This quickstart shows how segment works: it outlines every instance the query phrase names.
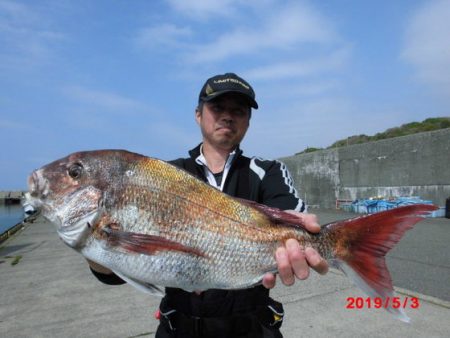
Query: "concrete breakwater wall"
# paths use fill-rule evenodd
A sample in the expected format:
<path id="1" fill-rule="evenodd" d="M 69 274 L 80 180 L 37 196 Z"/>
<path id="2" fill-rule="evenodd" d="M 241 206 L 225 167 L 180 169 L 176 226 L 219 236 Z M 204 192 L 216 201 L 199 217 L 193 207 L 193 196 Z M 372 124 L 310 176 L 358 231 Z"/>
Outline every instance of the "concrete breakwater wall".
<path id="1" fill-rule="evenodd" d="M 318 206 L 326 208 L 334 208 L 337 200 L 352 200 L 380 196 L 384 197 L 419 196 L 423 199 L 431 200 L 435 205 L 445 206 L 446 199 L 450 197 L 450 129 L 439 130 L 361 144 L 297 155 L 279 159 L 287 165 L 302 198 L 311 206 Z"/>
<path id="2" fill-rule="evenodd" d="M 16 204 L 20 203 L 24 195 L 24 192 L 20 191 L 0 191 L 0 203 L 5 204 Z"/>

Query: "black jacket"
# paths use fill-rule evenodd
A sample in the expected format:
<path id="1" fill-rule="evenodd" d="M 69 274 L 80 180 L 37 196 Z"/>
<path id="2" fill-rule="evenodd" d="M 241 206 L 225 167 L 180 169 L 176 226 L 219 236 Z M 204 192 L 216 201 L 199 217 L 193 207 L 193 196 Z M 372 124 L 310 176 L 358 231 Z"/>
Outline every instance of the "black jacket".
<path id="1" fill-rule="evenodd" d="M 274 160 L 266 160 L 256 157 L 249 158 L 242 155 L 242 151 L 238 148 L 234 157 L 222 191 L 229 195 L 250 200 L 273 207 L 285 210 L 295 210 L 301 212 L 305 211 L 305 203 L 298 197 L 297 192 L 294 187 L 292 179 L 285 165 L 281 162 Z M 184 169 L 203 181 L 207 181 L 203 166 L 197 163 L 196 159 L 200 156 L 200 145 L 188 152 L 191 157 L 178 159 L 168 162 Z"/>
<path id="2" fill-rule="evenodd" d="M 223 186 L 223 192 L 232 196 L 250 200 L 273 207 L 289 210 L 305 211 L 305 203 L 298 197 L 291 178 L 284 164 L 278 161 L 266 160 L 258 158 L 249 158 L 242 155 L 242 151 L 238 148 L 232 162 L 227 176 Z M 170 308 L 191 316 L 202 317 L 220 317 L 244 313 L 253 312 L 257 307 L 265 304 L 269 298 L 269 290 L 260 285 L 253 288 L 241 290 L 207 290 L 199 295 L 176 288 L 166 288 L 166 295 L 163 300 L 165 309 Z M 196 161 L 200 155 L 200 145 L 189 152 L 190 157 L 169 161 L 174 165 L 184 169 L 203 181 L 207 181 L 204 167 Z M 93 272 L 98 279 L 107 284 L 120 284 L 124 283 L 120 278 L 114 275 L 104 275 Z"/>
<path id="3" fill-rule="evenodd" d="M 273 207 L 288 210 L 304 211 L 306 204 L 298 197 L 291 178 L 284 164 L 278 161 L 266 160 L 255 158 L 249 158 L 242 155 L 242 151 L 238 148 L 234 157 L 223 187 L 223 192 L 232 196 L 250 200 Z M 218 317 L 253 312 L 260 305 L 264 306 L 268 300 L 269 290 L 260 285 L 253 288 L 241 290 L 207 290 L 199 295 L 174 288 L 166 288 L 166 295 L 163 301 L 168 307 L 189 315 L 199 317 Z M 205 168 L 196 161 L 200 154 L 200 145 L 189 152 L 190 158 L 182 158 L 169 162 L 185 170 L 206 182 Z"/>

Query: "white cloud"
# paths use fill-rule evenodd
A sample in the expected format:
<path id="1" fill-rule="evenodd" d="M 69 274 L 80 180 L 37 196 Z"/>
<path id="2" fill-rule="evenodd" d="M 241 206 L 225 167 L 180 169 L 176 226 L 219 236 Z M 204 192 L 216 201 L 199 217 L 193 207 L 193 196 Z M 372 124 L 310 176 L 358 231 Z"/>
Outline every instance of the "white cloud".
<path id="1" fill-rule="evenodd" d="M 295 60 L 297 61 L 284 62 L 253 68 L 246 72 L 246 76 L 255 80 L 270 80 L 284 78 L 292 78 L 309 76 L 341 69 L 346 63 L 350 55 L 350 51 L 347 49 L 340 49 L 331 52 L 329 55 L 302 61 Z"/>
<path id="2" fill-rule="evenodd" d="M 411 112 L 387 109 L 376 107 L 372 108 L 356 102 L 350 97 L 329 96 L 302 102 L 302 100 L 286 102 L 285 104 L 278 104 L 268 111 L 261 111 L 262 115 L 258 117 L 255 112 L 250 130 L 243 148 L 248 152 L 257 154 L 261 156 L 271 158 L 292 155 L 303 150 L 308 147 L 327 147 L 336 141 L 352 135 L 364 134 L 371 135 L 396 125 L 409 121 Z"/>
<path id="3" fill-rule="evenodd" d="M 41 15 L 34 11 L 31 5 L 25 5 L 20 3 L 9 1 L 0 1 L 0 43 L 2 47 L 0 54 L 0 67 L 6 68 L 9 67 L 19 68 L 49 61 L 52 57 L 52 48 L 54 44 L 65 38 L 63 34 L 57 31 L 48 28 L 49 24 L 48 20 Z"/>
<path id="4" fill-rule="evenodd" d="M 426 2 L 424 6 L 419 8 L 412 17 L 409 22 L 406 32 L 406 39 L 402 57 L 416 68 L 416 75 L 419 80 L 436 88 L 447 96 L 450 91 L 450 8 L 450 1 L 444 0 Z"/>
<path id="5" fill-rule="evenodd" d="M 340 69 L 348 63 L 351 50 L 337 33 L 331 20 L 323 16 L 320 12 L 305 1 L 280 2 L 271 0 L 255 1 L 232 0 L 221 2 L 193 1 L 168 1 L 172 8 L 180 17 L 176 24 L 168 22 L 142 29 L 138 32 L 135 42 L 139 47 L 169 55 L 168 61 L 178 66 L 177 75 L 183 74 L 189 79 L 191 72 L 196 79 L 199 72 L 212 72 L 227 68 L 226 64 L 231 63 L 236 60 L 245 67 L 244 63 L 251 60 L 251 66 L 241 73 L 253 80 L 278 80 L 291 79 L 296 81 L 300 77 L 324 74 L 326 78 L 328 73 Z M 207 25 L 191 20 L 210 14 L 210 19 Z M 234 15 L 227 17 L 233 11 Z M 328 78 L 324 82 L 330 82 Z M 217 21 L 212 25 L 213 20 Z"/>
<path id="6" fill-rule="evenodd" d="M 12 1 L 4 0 L 0 2 L 0 7 L 1 19 L 2 25 L 8 22 L 15 22 L 20 21 L 31 22 L 35 22 L 37 18 L 35 14 L 31 11 L 30 11 L 28 7 L 22 4 Z"/>
<path id="7" fill-rule="evenodd" d="M 159 26 L 148 27 L 141 29 L 137 34 L 135 41 L 138 46 L 142 48 L 153 49 L 151 48 L 161 47 L 165 48 L 170 47 L 180 47 L 185 44 L 185 39 L 190 37 L 193 33 L 189 27 L 178 27 L 173 24 L 163 24 Z"/>
<path id="8" fill-rule="evenodd" d="M 201 20 L 218 18 L 216 16 L 231 16 L 235 11 L 234 6 L 239 3 L 243 0 L 223 0 L 219 1 L 203 0 L 166 0 L 172 8 L 177 11 L 192 18 Z"/>
<path id="9" fill-rule="evenodd" d="M 124 96 L 109 92 L 88 89 L 80 86 L 70 86 L 63 89 L 66 95 L 80 103 L 85 105 L 91 109 L 97 109 L 99 108 L 106 109 L 113 112 L 122 112 L 128 114 L 137 110 L 141 110 L 145 109 L 145 104 L 136 100 L 128 98 Z"/>
<path id="10" fill-rule="evenodd" d="M 273 99 L 282 99 L 297 98 L 300 96 L 315 96 L 322 95 L 325 93 L 329 93 L 333 90 L 337 90 L 343 87 L 342 81 L 335 78 L 329 78 L 327 79 L 322 79 L 311 81 L 303 81 L 299 84 L 287 85 L 284 86 L 278 90 L 275 88 L 269 88 L 263 94 L 266 100 Z"/>
<path id="11" fill-rule="evenodd" d="M 164 146 L 171 149 L 176 149 L 182 151 L 184 156 L 186 151 L 186 145 L 193 146 L 200 140 L 200 132 L 195 128 L 190 127 L 194 125 L 194 121 L 191 122 L 191 125 L 178 125 L 171 120 L 163 120 L 157 121 L 153 120 L 148 126 L 145 130 L 145 135 L 152 135 L 152 138 L 156 140 L 163 140 Z M 191 120 L 194 120 L 193 116 Z"/>
<path id="12" fill-rule="evenodd" d="M 247 21 L 245 24 L 237 23 L 235 29 L 230 32 L 226 32 L 219 36 L 212 42 L 195 46 L 193 52 L 190 56 L 190 61 L 200 63 L 221 61 L 230 57 L 238 55 L 247 55 L 251 54 L 258 55 L 266 50 L 275 51 L 289 51 L 295 48 L 299 48 L 303 43 L 326 44 L 334 44 L 338 39 L 329 22 L 313 9 L 303 4 L 295 4 L 287 5 L 281 8 L 269 8 L 265 9 L 267 15 L 256 17 L 250 22 Z"/>

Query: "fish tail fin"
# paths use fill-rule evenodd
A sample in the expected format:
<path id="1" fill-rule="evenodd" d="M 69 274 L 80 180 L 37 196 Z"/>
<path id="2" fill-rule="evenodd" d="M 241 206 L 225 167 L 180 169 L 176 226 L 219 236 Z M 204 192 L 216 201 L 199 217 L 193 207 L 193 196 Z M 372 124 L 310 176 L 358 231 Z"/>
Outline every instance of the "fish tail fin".
<path id="1" fill-rule="evenodd" d="M 433 205 L 417 204 L 397 208 L 374 214 L 328 224 L 326 228 L 335 239 L 334 254 L 331 264 L 343 271 L 355 284 L 371 297 L 383 299 L 384 308 L 400 320 L 407 322 L 411 321 L 401 307 L 394 308 L 389 297 L 393 297 L 394 293 L 391 277 L 386 265 L 385 256 L 403 236 L 406 231 L 410 229 L 426 215 L 437 208 Z"/>

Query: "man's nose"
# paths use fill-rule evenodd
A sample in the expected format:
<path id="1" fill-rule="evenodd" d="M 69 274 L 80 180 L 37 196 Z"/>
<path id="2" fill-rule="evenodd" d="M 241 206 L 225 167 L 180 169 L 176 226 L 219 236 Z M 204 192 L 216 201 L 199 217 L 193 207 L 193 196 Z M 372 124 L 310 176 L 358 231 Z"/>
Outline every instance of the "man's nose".
<path id="1" fill-rule="evenodd" d="M 221 114 L 221 120 L 229 122 L 232 122 L 234 119 L 234 117 L 230 110 L 226 109 L 224 109 Z"/>
<path id="2" fill-rule="evenodd" d="M 228 124 L 232 124 L 233 122 L 233 117 L 232 119 L 231 115 L 227 115 L 229 116 L 224 116 L 220 119 L 224 122 Z"/>

